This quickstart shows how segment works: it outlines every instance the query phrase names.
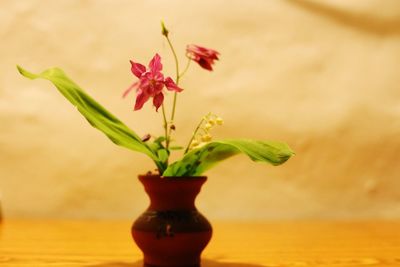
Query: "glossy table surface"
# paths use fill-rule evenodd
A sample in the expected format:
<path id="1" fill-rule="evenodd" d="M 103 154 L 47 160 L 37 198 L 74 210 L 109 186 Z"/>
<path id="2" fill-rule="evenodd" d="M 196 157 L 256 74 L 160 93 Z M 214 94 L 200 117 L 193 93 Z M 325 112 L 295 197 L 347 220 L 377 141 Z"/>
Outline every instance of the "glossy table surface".
<path id="1" fill-rule="evenodd" d="M 213 222 L 214 234 L 211 242 L 204 252 L 202 266 L 209 267 L 241 267 L 284 266 L 292 267 L 301 266 L 400 266 L 400 222 L 380 221 L 370 221 L 368 222 L 236 222 Z M 141 254 L 131 239 L 130 234 L 130 221 L 55 221 L 5 220 L 0 225 L 0 266 L 25 266 L 34 267 L 67 266 L 114 267 L 142 267 Z"/>

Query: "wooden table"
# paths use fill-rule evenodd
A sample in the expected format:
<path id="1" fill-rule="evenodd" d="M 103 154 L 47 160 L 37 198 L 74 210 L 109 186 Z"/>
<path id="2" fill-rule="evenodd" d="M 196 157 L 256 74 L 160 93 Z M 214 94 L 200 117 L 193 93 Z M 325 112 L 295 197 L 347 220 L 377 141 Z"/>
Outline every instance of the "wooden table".
<path id="1" fill-rule="evenodd" d="M 381 222 L 298 222 L 238 223 L 224 222 L 214 223 L 214 235 L 212 241 L 203 254 L 203 267 L 241 267 L 284 266 L 292 267 L 301 266 L 400 266 L 400 222 Z M 112 222 L 88 221 L 46 221 L 12 220 L 3 222 L 0 226 L 0 266 L 43 267 L 58 266 L 117 267 L 137 267 L 142 266 L 140 251 L 136 247 L 130 237 L 130 222 L 126 221 Z"/>

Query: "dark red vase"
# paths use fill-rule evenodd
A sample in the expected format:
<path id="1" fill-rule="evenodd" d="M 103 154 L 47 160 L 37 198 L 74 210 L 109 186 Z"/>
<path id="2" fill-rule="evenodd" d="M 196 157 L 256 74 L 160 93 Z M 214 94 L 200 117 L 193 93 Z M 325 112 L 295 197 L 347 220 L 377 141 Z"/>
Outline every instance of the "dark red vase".
<path id="1" fill-rule="evenodd" d="M 132 227 L 132 236 L 136 243 L 142 251 L 144 255 L 144 266 L 183 267 L 191 267 L 200 266 L 200 257 L 203 250 L 211 239 L 212 233 L 212 229 L 211 225 L 205 217 L 199 213 L 195 206 L 195 199 L 207 177 L 203 176 L 193 177 L 161 177 L 158 175 L 140 175 L 139 178 L 150 198 L 150 205 L 147 209 L 134 223 Z"/>

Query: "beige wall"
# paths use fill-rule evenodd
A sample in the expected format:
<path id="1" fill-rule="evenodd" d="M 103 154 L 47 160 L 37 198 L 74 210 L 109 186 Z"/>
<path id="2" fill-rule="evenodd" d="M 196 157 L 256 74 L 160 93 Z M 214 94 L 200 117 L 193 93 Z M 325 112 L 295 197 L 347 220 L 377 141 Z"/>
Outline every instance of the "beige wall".
<path id="1" fill-rule="evenodd" d="M 120 94 L 134 79 L 129 70 L 129 58 L 146 63 L 155 52 L 162 54 L 166 72 L 173 75 L 173 62 L 166 43 L 160 34 L 159 21 L 165 19 L 182 60 L 186 43 L 196 43 L 215 48 L 221 52 L 221 61 L 217 63 L 214 74 L 206 72 L 193 65 L 182 84 L 186 90 L 179 98 L 177 122 L 178 138 L 185 142 L 200 117 L 211 110 L 225 119 L 225 125 L 214 133 L 218 138 L 244 137 L 286 140 L 298 154 L 286 164 L 279 167 L 251 163 L 244 155 L 227 161 L 208 173 L 209 179 L 198 200 L 198 207 L 212 219 L 400 218 L 400 2 L 396 0 L 317 1 L 295 0 L 208 1 L 50 0 L 24 1 L 2 0 L 0 6 L 0 188 L 5 215 L 11 217 L 134 218 L 146 207 L 147 199 L 135 176 L 152 168 L 151 162 L 141 155 L 115 146 L 100 133 L 89 126 L 74 109 L 48 82 L 27 80 L 18 75 L 14 65 L 19 64 L 33 71 L 39 71 L 51 66 L 61 66 L 75 81 L 140 134 L 150 132 L 162 135 L 161 114 L 157 114 L 147 105 L 142 112 L 132 112 L 133 98 L 122 101 Z"/>

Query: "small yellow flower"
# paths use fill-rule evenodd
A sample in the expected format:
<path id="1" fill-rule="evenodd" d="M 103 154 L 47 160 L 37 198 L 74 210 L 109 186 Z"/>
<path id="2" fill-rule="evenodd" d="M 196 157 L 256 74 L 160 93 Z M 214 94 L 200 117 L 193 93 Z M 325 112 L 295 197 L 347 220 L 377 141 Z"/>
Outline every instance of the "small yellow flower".
<path id="1" fill-rule="evenodd" d="M 214 124 L 215 126 L 216 121 L 213 119 L 208 119 L 207 123 L 213 126 Z"/>
<path id="2" fill-rule="evenodd" d="M 217 125 L 223 125 L 223 121 L 224 122 L 222 118 L 221 117 L 217 117 L 216 120 L 215 119 Z"/>
<path id="3" fill-rule="evenodd" d="M 203 142 L 207 142 L 211 141 L 212 137 L 210 134 L 206 134 L 202 136 L 201 139 Z"/>
<path id="4" fill-rule="evenodd" d="M 212 125 L 211 124 L 207 122 L 204 127 L 207 131 L 208 130 L 212 128 Z"/>
<path id="5" fill-rule="evenodd" d="M 199 145 L 199 141 L 198 140 L 194 140 L 191 142 L 191 146 L 194 147 L 198 146 Z"/>

